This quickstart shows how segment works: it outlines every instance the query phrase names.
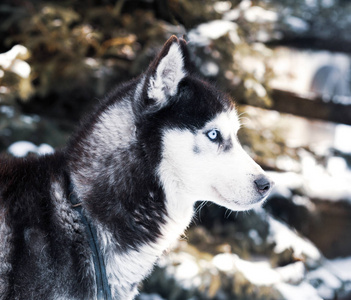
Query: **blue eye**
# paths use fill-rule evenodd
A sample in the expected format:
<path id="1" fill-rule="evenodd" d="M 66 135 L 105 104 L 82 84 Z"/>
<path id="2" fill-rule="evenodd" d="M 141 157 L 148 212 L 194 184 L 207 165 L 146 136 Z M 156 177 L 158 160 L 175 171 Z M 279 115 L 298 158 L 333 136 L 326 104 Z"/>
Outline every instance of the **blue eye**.
<path id="1" fill-rule="evenodd" d="M 211 130 L 207 132 L 207 137 L 212 141 L 217 141 L 220 135 L 220 132 L 218 130 L 214 129 Z"/>

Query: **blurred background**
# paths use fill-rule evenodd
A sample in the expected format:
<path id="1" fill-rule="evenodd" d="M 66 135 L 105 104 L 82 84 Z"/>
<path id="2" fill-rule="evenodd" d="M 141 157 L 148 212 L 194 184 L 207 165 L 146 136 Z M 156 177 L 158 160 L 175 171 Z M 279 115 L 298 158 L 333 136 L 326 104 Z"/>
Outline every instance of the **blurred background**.
<path id="1" fill-rule="evenodd" d="M 291 300 L 338 299 L 351 299 L 351 77 L 351 2 L 346 0 L 242 0 L 219 1 L 211 0 L 91 0 L 84 1 L 2 0 L 0 5 L 0 152 L 15 156 L 42 155 L 63 147 L 83 114 L 114 86 L 142 73 L 170 35 L 185 36 L 199 73 L 235 98 L 244 125 L 240 132 L 240 139 L 245 149 L 276 181 L 275 189 L 262 209 L 243 213 L 232 212 L 210 204 L 198 204 L 195 221 L 169 254 L 160 260 L 153 274 L 141 284 L 139 300 L 232 299 L 287 299 Z"/>

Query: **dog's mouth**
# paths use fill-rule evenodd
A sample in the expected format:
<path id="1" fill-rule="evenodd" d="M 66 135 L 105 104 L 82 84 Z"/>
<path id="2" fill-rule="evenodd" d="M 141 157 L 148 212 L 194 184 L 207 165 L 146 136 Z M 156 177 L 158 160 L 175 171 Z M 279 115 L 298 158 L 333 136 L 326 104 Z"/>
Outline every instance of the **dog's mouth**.
<path id="1" fill-rule="evenodd" d="M 218 200 L 219 199 L 222 203 L 222 205 L 226 206 L 230 206 L 229 207 L 234 205 L 236 208 L 237 209 L 245 209 L 243 210 L 250 209 L 256 207 L 264 202 L 266 197 L 259 197 L 256 199 L 255 200 L 244 203 L 234 199 L 228 199 L 227 197 L 223 196 L 220 192 L 216 187 L 212 186 L 212 188 Z"/>
<path id="2" fill-rule="evenodd" d="M 219 192 L 217 188 L 212 186 L 212 188 L 216 196 L 221 200 L 229 205 L 232 204 L 240 205 L 240 203 L 238 203 L 238 202 L 234 200 L 230 200 L 225 197 Z"/>

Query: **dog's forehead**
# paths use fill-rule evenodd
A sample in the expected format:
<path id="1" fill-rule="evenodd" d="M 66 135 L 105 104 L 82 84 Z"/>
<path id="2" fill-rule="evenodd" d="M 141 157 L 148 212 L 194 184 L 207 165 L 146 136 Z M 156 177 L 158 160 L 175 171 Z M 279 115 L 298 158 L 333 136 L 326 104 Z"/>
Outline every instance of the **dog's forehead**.
<path id="1" fill-rule="evenodd" d="M 229 110 L 219 113 L 210 121 L 206 124 L 205 128 L 208 129 L 217 129 L 221 131 L 221 133 L 225 136 L 229 136 L 234 133 L 235 135 L 240 128 L 240 126 L 241 126 L 237 112 L 235 109 L 229 109 Z"/>

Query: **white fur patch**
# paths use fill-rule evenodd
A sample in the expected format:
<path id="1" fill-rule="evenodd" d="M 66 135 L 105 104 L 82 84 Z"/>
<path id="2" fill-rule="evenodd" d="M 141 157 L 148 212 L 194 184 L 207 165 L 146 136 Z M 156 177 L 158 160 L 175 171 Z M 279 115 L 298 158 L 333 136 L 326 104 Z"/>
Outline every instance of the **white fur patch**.
<path id="1" fill-rule="evenodd" d="M 237 133 L 241 126 L 236 110 L 232 109 L 234 110 L 229 110 L 220 114 L 215 118 L 206 124 L 202 131 L 207 131 L 213 129 L 219 129 L 221 133 L 224 138 L 235 137 L 236 137 Z"/>
<path id="2" fill-rule="evenodd" d="M 186 130 L 170 130 L 164 133 L 163 141 L 164 149 L 163 156 L 159 170 L 160 177 L 166 187 L 173 181 L 173 188 L 168 190 L 173 194 L 188 194 L 187 200 L 192 204 L 197 201 L 210 201 L 233 210 L 245 210 L 250 209 L 262 203 L 262 197 L 257 191 L 254 181 L 260 176 L 264 175 L 264 171 L 256 164 L 242 148 L 237 139 L 236 135 L 240 125 L 236 112 L 234 111 L 222 113 L 209 122 L 200 130 L 194 134 Z M 212 129 L 219 130 L 223 138 L 233 145 L 226 152 L 215 143 L 210 141 L 205 133 Z M 195 147 L 198 151 L 193 151 Z"/>
<path id="3" fill-rule="evenodd" d="M 178 44 L 174 43 L 170 48 L 168 54 L 161 60 L 156 69 L 156 73 L 150 80 L 148 88 L 148 97 L 157 101 L 158 105 L 162 106 L 166 100 L 167 96 L 172 96 L 176 94 L 178 87 L 179 82 L 186 76 L 184 69 L 184 65 L 182 52 Z"/>
<path id="4" fill-rule="evenodd" d="M 127 147 L 135 137 L 135 128 L 133 124 L 135 123 L 132 117 L 133 115 L 131 112 L 132 110 L 130 102 L 126 101 L 121 101 L 108 108 L 108 110 L 104 111 L 99 118 L 99 122 L 96 123 L 94 131 L 95 132 L 91 135 L 100 140 L 100 142 L 104 143 L 105 151 L 113 151 L 119 148 L 121 149 Z"/>
<path id="5" fill-rule="evenodd" d="M 111 181 L 111 185 L 115 185 L 113 176 L 115 166 L 113 165 L 107 167 L 101 164 L 101 158 L 106 157 L 107 154 L 118 153 L 119 150 L 123 151 L 135 141 L 135 129 L 132 109 L 130 101 L 120 101 L 110 107 L 100 115 L 99 120 L 95 125 L 92 133 L 83 146 L 85 148 L 85 152 L 90 154 L 95 159 L 83 164 L 75 173 L 72 173 L 72 178 L 78 197 L 83 198 L 92 191 L 90 191 L 91 186 L 86 184 L 87 179 L 92 182 L 101 174 L 101 170 L 104 169 L 105 173 L 108 174 Z M 137 90 L 138 92 L 139 87 L 138 85 Z"/>

